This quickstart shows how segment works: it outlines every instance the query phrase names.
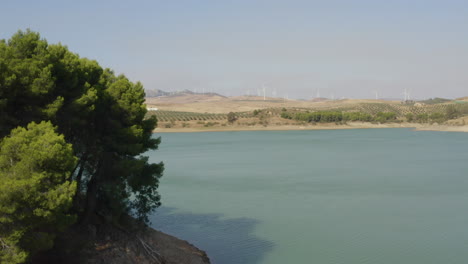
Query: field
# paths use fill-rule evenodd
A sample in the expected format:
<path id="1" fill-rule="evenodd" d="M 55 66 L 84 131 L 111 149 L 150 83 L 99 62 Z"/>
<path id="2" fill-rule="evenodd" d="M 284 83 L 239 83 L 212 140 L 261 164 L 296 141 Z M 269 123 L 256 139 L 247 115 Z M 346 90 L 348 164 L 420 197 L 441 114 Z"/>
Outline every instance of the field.
<path id="1" fill-rule="evenodd" d="M 155 115 L 159 121 L 164 122 L 175 122 L 202 121 L 223 121 L 227 120 L 227 114 L 221 113 L 205 113 L 187 112 L 175 111 L 160 110 L 156 111 L 149 111 L 148 114 L 151 115 Z M 247 112 L 240 112 L 235 114 L 240 118 L 245 118 L 251 116 L 251 114 Z"/>
<path id="2" fill-rule="evenodd" d="M 181 95 L 151 98 L 147 98 L 147 107 L 157 107 L 158 111 L 149 111 L 147 115 L 155 115 L 159 121 L 159 127 L 168 128 L 183 128 L 235 126 L 301 125 L 305 123 L 286 119 L 279 117 L 283 111 L 296 112 L 334 111 L 343 112 L 359 112 L 374 115 L 380 112 L 388 112 L 395 113 L 398 121 L 406 121 L 406 115 L 410 113 L 416 116 L 436 114 L 446 115 L 448 109 L 455 109 L 459 116 L 468 115 L 468 101 L 449 101 L 445 100 L 435 104 L 433 99 L 430 104 L 415 102 L 403 103 L 399 101 L 392 101 L 360 99 L 332 100 L 315 100 L 311 101 L 299 100 L 287 100 L 275 98 L 264 98 L 250 96 L 238 97 L 224 97 L 213 94 L 203 95 L 183 94 Z M 235 117 L 235 122 L 228 122 L 228 115 L 232 111 Z"/>

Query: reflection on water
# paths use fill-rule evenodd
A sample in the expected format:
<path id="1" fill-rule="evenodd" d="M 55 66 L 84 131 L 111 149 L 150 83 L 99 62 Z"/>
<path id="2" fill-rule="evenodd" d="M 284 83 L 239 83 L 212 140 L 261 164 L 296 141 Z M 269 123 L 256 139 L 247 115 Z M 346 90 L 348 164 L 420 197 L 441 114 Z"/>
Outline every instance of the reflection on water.
<path id="1" fill-rule="evenodd" d="M 247 218 L 223 219 L 222 215 L 218 214 L 207 214 L 177 213 L 174 208 L 163 207 L 158 209 L 156 214 L 150 219 L 154 228 L 188 241 L 201 249 L 206 251 L 212 263 L 237 264 L 249 264 L 260 263 L 264 255 L 274 247 L 273 243 L 259 238 L 252 234 L 253 229 L 259 222 L 258 220 Z"/>

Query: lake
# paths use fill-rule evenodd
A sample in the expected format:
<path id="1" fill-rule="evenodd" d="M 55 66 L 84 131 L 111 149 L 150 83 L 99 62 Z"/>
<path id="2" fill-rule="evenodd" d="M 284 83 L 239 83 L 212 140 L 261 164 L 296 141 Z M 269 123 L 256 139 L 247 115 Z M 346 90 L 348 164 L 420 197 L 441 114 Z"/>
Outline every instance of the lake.
<path id="1" fill-rule="evenodd" d="M 147 153 L 153 162 L 164 161 L 166 169 L 159 188 L 163 204 L 150 219 L 153 227 L 188 241 L 207 252 L 213 264 L 295 263 L 342 264 L 393 264 L 397 263 L 426 264 L 468 263 L 468 133 L 430 132 L 419 132 L 408 129 L 359 129 L 353 130 L 211 132 L 199 133 L 167 133 L 156 135 L 163 137 L 159 150 Z"/>

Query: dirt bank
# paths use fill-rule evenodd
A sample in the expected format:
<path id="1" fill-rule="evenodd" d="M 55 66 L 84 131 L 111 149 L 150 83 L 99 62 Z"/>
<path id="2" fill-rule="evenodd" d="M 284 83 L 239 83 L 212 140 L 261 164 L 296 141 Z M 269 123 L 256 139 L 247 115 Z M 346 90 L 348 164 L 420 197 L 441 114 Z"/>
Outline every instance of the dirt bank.
<path id="1" fill-rule="evenodd" d="M 208 126 L 198 125 L 194 123 L 186 127 L 176 126 L 169 128 L 159 127 L 154 130 L 155 133 L 182 132 L 210 132 L 233 131 L 272 131 L 295 130 L 325 130 L 348 129 L 395 128 L 413 128 L 419 131 L 439 131 L 462 132 L 468 132 L 468 126 L 442 125 L 433 125 L 414 123 L 387 123 L 383 124 L 363 122 L 349 122 L 345 124 L 326 123 L 310 124 L 297 124 L 287 123 L 279 125 L 274 124 L 263 126 L 265 125 L 256 125 L 250 126 L 234 124 L 232 125 L 220 125 Z"/>
<path id="2" fill-rule="evenodd" d="M 468 125 L 462 126 L 457 126 L 439 125 L 434 125 L 430 126 L 425 126 L 416 128 L 416 130 L 421 131 L 437 131 L 456 132 L 468 132 Z"/>

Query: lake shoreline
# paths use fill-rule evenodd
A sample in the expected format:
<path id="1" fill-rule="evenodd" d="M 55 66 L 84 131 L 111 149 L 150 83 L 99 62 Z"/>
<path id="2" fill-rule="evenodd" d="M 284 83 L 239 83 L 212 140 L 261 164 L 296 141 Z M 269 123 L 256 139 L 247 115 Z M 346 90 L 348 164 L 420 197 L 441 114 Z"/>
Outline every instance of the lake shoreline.
<path id="1" fill-rule="evenodd" d="M 204 250 L 200 249 L 189 242 L 146 225 L 143 225 L 131 216 L 126 215 L 121 218 L 125 219 L 123 225 L 106 224 L 106 223 L 83 225 L 74 225 L 58 235 L 56 239 L 57 243 L 52 249 L 38 254 L 34 257 L 32 263 L 68 263 L 72 264 L 89 263 L 110 263 L 119 264 L 134 263 L 149 264 L 154 263 L 177 264 L 181 263 L 202 264 L 211 264 L 210 259 Z"/>
<path id="2" fill-rule="evenodd" d="M 311 125 L 283 125 L 253 126 L 236 125 L 226 126 L 202 127 L 172 128 L 157 128 L 152 132 L 157 133 L 186 133 L 209 132 L 224 132 L 247 131 L 286 131 L 309 130 L 332 130 L 355 129 L 367 129 L 390 128 L 412 128 L 416 131 L 433 131 L 456 132 L 468 132 L 468 125 L 462 126 L 440 125 L 433 125 L 414 123 L 394 123 L 378 124 L 362 122 L 350 122 L 346 124 L 340 124 L 330 123 Z"/>

